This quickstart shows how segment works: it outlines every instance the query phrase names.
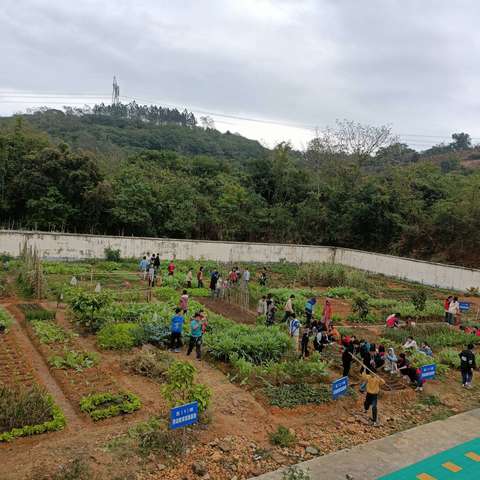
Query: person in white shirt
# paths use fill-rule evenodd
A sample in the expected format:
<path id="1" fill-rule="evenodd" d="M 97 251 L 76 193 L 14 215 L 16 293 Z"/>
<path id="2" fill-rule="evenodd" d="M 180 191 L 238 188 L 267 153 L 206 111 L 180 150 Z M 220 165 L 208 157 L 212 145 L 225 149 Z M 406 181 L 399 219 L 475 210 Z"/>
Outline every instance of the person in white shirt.
<path id="1" fill-rule="evenodd" d="M 295 297 L 294 295 L 290 295 L 290 296 L 285 304 L 284 309 L 285 314 L 284 317 L 284 321 L 287 323 L 291 317 L 294 317 L 293 301 Z"/>
<path id="2" fill-rule="evenodd" d="M 258 316 L 262 316 L 266 315 L 267 311 L 267 308 L 266 297 L 264 294 L 258 302 L 257 309 L 257 314 Z"/>
<path id="3" fill-rule="evenodd" d="M 458 323 L 458 317 L 460 313 L 460 308 L 459 304 L 458 297 L 454 297 L 452 301 L 450 303 L 448 312 L 449 314 L 449 321 L 450 325 L 453 325 Z"/>
<path id="4" fill-rule="evenodd" d="M 247 286 L 250 279 L 250 273 L 248 269 L 247 267 L 243 273 L 243 280 Z"/>
<path id="5" fill-rule="evenodd" d="M 404 349 L 410 349 L 417 350 L 418 348 L 417 342 L 411 337 L 408 337 L 406 340 L 405 344 L 403 346 Z"/>

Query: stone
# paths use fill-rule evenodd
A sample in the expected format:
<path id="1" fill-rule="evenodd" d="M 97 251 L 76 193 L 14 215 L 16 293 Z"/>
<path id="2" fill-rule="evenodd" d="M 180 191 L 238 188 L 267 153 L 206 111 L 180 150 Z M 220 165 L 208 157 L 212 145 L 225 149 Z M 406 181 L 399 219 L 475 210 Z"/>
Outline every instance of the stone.
<path id="1" fill-rule="evenodd" d="M 223 457 L 221 453 L 217 451 L 211 454 L 210 459 L 215 462 L 219 462 Z"/>
<path id="2" fill-rule="evenodd" d="M 282 464 L 284 463 L 286 459 L 284 456 L 277 452 L 272 452 L 271 455 L 271 459 L 277 463 L 278 464 Z"/>
<path id="3" fill-rule="evenodd" d="M 202 477 L 206 475 L 207 473 L 207 471 L 206 466 L 204 462 L 196 462 L 192 464 L 192 471 L 197 475 Z"/>
<path id="4" fill-rule="evenodd" d="M 318 455 L 319 452 L 318 449 L 312 446 L 308 446 L 305 450 L 306 453 L 312 455 Z"/>
<path id="5" fill-rule="evenodd" d="M 167 468 L 167 466 L 163 464 L 157 464 L 157 468 L 160 472 L 161 471 Z"/>
<path id="6" fill-rule="evenodd" d="M 225 453 L 230 452 L 232 449 L 232 444 L 228 441 L 224 441 L 226 440 L 222 441 L 217 444 L 218 448 L 224 452 Z"/>

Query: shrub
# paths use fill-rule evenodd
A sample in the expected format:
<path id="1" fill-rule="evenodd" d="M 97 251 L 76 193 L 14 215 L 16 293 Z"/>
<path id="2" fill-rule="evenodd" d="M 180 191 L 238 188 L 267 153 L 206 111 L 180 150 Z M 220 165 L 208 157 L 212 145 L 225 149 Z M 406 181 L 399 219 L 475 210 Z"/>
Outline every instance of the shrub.
<path id="1" fill-rule="evenodd" d="M 77 457 L 58 467 L 53 474 L 44 473 L 43 468 L 38 467 L 32 476 L 36 480 L 88 480 L 99 479 L 93 473 L 85 458 L 81 457 Z"/>
<path id="2" fill-rule="evenodd" d="M 8 312 L 3 308 L 5 307 L 0 306 L 0 326 L 4 329 L 6 329 L 10 327 L 12 323 L 12 318 Z"/>
<path id="3" fill-rule="evenodd" d="M 172 363 L 167 372 L 167 384 L 162 388 L 162 392 L 165 397 L 170 403 L 172 407 L 181 405 L 195 401 L 198 402 L 200 413 L 207 409 L 210 401 L 211 393 L 208 387 L 202 384 L 194 384 L 194 378 L 196 371 L 194 367 L 188 362 L 177 361 Z"/>
<path id="4" fill-rule="evenodd" d="M 438 406 L 442 404 L 442 403 L 439 397 L 435 395 L 423 395 L 420 399 L 420 400 L 423 405 L 430 406 Z"/>
<path id="5" fill-rule="evenodd" d="M 130 323 L 118 323 L 114 324 L 106 324 L 97 334 L 97 342 L 100 347 L 106 349 L 129 350 L 135 346 L 140 345 L 142 340 L 143 332 L 142 328 L 138 325 Z"/>
<path id="6" fill-rule="evenodd" d="M 36 335 L 41 343 L 49 344 L 54 343 L 61 343 L 69 341 L 71 339 L 72 335 L 56 324 L 52 321 L 34 320 L 30 323 Z"/>
<path id="7" fill-rule="evenodd" d="M 166 326 L 163 320 L 152 320 L 144 322 L 140 325 L 143 330 L 143 341 L 147 343 L 151 343 L 155 345 L 162 346 L 167 346 L 169 343 L 171 335 L 170 328 Z"/>
<path id="8" fill-rule="evenodd" d="M 284 448 L 292 446 L 296 442 L 296 438 L 294 434 L 287 428 L 281 425 L 280 425 L 275 432 L 271 432 L 269 435 L 270 441 L 273 445 L 276 445 Z"/>
<path id="9" fill-rule="evenodd" d="M 111 299 L 107 292 L 95 293 L 89 293 L 81 290 L 74 293 L 71 297 L 69 302 L 77 323 L 88 331 L 95 332 L 105 324 L 106 319 L 101 317 L 100 312 L 104 308 L 111 303 Z"/>
<path id="10" fill-rule="evenodd" d="M 130 359 L 125 362 L 125 366 L 134 373 L 158 380 L 162 381 L 166 379 L 166 375 L 169 368 L 173 362 L 172 358 L 168 355 L 159 351 L 147 351 L 145 352 L 140 352 Z"/>
<path id="11" fill-rule="evenodd" d="M 147 457 L 151 454 L 166 454 L 172 456 L 177 456 L 183 453 L 185 445 L 184 437 L 177 431 L 168 430 L 163 422 L 156 418 L 150 418 L 148 421 L 140 423 L 128 431 L 128 436 L 136 441 L 140 454 Z"/>
<path id="12" fill-rule="evenodd" d="M 51 397 L 42 390 L 38 386 L 34 386 L 28 389 L 16 388 L 10 388 L 6 386 L 0 386 L 0 441 L 10 441 L 17 437 L 37 434 L 62 429 L 65 425 L 65 419 L 62 412 L 54 403 Z"/>
<path id="13" fill-rule="evenodd" d="M 427 296 L 425 288 L 421 287 L 417 289 L 416 289 L 412 295 L 411 299 L 414 306 L 417 311 L 424 311 L 426 306 Z"/>
<path id="14" fill-rule="evenodd" d="M 99 355 L 95 352 L 81 352 L 73 350 L 65 350 L 64 355 L 62 356 L 56 355 L 49 358 L 49 363 L 53 368 L 62 369 L 72 369 L 78 371 L 82 371 L 87 368 L 90 368 L 99 363 Z"/>
<path id="15" fill-rule="evenodd" d="M 120 262 L 121 258 L 121 253 L 119 249 L 113 249 L 109 247 L 106 247 L 104 251 L 106 260 L 112 262 Z"/>
<path id="16" fill-rule="evenodd" d="M 82 412 L 88 413 L 93 420 L 97 421 L 122 414 L 132 413 L 140 408 L 141 403 L 138 397 L 131 393 L 120 393 L 116 394 L 108 393 L 100 393 L 96 394 L 92 394 L 82 398 L 80 401 L 80 408 Z"/>
<path id="17" fill-rule="evenodd" d="M 436 360 L 440 363 L 444 365 L 458 369 L 460 368 L 461 360 L 460 362 L 459 352 L 453 349 L 446 349 L 439 352 L 436 356 Z"/>
<path id="18" fill-rule="evenodd" d="M 356 313 L 361 321 L 365 321 L 369 313 L 369 297 L 364 294 L 359 294 L 354 297 L 352 308 L 355 313 Z"/>
<path id="19" fill-rule="evenodd" d="M 300 383 L 300 384 L 273 386 L 269 386 L 264 389 L 264 392 L 269 400 L 270 404 L 276 406 L 284 408 L 287 407 L 292 407 L 297 405 L 313 403 L 314 404 L 320 404 L 328 402 L 330 399 L 330 390 L 326 385 L 314 386 Z"/>

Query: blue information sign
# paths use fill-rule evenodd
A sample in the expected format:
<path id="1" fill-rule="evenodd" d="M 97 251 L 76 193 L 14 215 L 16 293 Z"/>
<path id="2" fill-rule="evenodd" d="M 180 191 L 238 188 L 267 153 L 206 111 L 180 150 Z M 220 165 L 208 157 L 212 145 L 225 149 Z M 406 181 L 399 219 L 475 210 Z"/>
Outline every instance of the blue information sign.
<path id="1" fill-rule="evenodd" d="M 470 310 L 471 304 L 470 302 L 459 302 L 459 307 L 461 312 L 468 312 Z"/>
<path id="2" fill-rule="evenodd" d="M 430 380 L 434 378 L 436 374 L 436 364 L 428 364 L 430 365 L 425 365 L 421 367 L 421 372 L 422 380 Z"/>
<path id="3" fill-rule="evenodd" d="M 341 396 L 346 394 L 348 389 L 349 380 L 348 377 L 343 377 L 341 378 L 336 380 L 331 383 L 332 394 L 332 398 L 335 400 Z"/>
<path id="4" fill-rule="evenodd" d="M 170 412 L 170 428 L 175 429 L 187 426 L 198 422 L 198 402 L 192 402 L 194 403 L 187 404 L 177 407 L 172 408 Z"/>

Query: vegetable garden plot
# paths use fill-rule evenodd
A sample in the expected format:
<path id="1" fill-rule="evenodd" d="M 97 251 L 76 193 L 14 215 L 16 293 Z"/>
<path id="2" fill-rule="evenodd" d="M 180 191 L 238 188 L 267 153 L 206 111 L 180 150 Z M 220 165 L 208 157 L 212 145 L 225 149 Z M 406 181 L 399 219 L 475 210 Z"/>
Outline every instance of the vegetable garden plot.
<path id="1" fill-rule="evenodd" d="M 83 397 L 100 392 L 105 393 L 116 393 L 123 390 L 112 375 L 103 368 L 97 354 L 93 352 L 86 352 L 82 347 L 75 334 L 56 323 L 48 320 L 36 320 L 32 322 L 24 322 L 29 336 L 45 360 L 49 364 L 51 373 L 60 385 L 63 392 L 76 409 L 80 410 L 79 404 Z M 55 330 L 56 334 L 44 334 L 46 324 L 51 329 Z M 82 362 L 86 357 L 95 359 L 92 361 Z M 60 362 L 59 357 L 66 361 Z M 58 332 L 62 332 L 61 336 Z"/>
<path id="2" fill-rule="evenodd" d="M 8 330 L 0 336 L 0 384 L 9 386 L 22 385 L 27 387 L 31 386 L 35 383 L 33 370 L 30 364 L 23 354 L 21 349 L 18 344 L 13 333 Z"/>

